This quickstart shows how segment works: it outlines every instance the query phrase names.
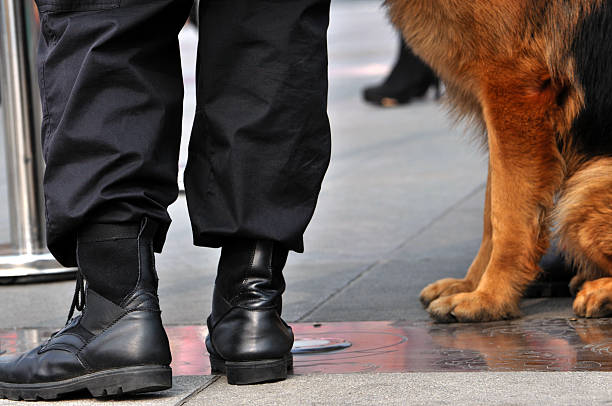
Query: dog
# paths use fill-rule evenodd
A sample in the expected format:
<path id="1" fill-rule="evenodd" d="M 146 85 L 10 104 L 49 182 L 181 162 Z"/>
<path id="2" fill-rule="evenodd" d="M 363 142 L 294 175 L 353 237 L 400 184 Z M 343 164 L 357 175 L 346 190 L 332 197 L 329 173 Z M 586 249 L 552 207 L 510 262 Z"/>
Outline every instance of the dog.
<path id="1" fill-rule="evenodd" d="M 518 317 L 520 300 L 527 286 L 541 272 L 538 263 L 555 232 L 562 250 L 579 269 L 569 286 L 576 294 L 572 310 L 582 318 L 612 316 L 612 0 L 386 0 L 386 6 L 391 20 L 414 51 L 438 73 L 445 84 L 449 103 L 458 116 L 471 119 L 482 131 L 489 158 L 482 244 L 464 279 L 442 279 L 424 288 L 419 297 L 432 318 L 441 322 L 482 322 Z"/>

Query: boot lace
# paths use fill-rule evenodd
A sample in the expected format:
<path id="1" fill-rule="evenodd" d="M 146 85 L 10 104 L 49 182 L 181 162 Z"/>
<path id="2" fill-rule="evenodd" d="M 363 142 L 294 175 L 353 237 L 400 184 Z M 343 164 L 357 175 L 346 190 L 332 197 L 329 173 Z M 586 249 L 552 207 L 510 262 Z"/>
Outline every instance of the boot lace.
<path id="1" fill-rule="evenodd" d="M 84 279 L 82 275 L 79 270 L 76 276 L 76 284 L 73 299 L 67 320 L 65 326 L 61 329 L 53 333 L 40 348 L 41 351 L 48 346 L 52 339 L 62 332 L 69 326 L 72 321 L 75 310 L 80 312 L 84 309 L 85 305 L 85 284 Z"/>
<path id="2" fill-rule="evenodd" d="M 74 294 L 73 299 L 69 313 L 66 324 L 69 324 L 76 310 L 80 312 L 84 310 L 85 304 L 85 284 L 83 276 L 81 272 L 77 272 L 75 290 Z"/>

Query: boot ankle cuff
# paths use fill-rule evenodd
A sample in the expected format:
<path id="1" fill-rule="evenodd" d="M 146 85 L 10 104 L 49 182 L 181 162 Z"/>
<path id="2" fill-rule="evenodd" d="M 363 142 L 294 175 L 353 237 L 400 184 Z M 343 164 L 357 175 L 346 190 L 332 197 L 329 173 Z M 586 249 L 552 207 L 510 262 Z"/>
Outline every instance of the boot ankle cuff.
<path id="1" fill-rule="evenodd" d="M 140 224 L 136 223 L 112 224 L 107 224 L 95 223 L 86 225 L 79 230 L 77 237 L 79 241 L 84 243 L 126 239 L 136 239 L 139 235 L 141 228 Z"/>
<path id="2" fill-rule="evenodd" d="M 157 223 L 147 218 L 143 218 L 140 224 L 136 223 L 118 223 L 114 224 L 98 223 L 94 223 L 83 226 L 79 231 L 77 237 L 80 242 L 85 243 L 107 241 L 126 239 L 135 239 L 139 237 L 145 240 L 153 240 L 157 231 L 158 227 Z"/>

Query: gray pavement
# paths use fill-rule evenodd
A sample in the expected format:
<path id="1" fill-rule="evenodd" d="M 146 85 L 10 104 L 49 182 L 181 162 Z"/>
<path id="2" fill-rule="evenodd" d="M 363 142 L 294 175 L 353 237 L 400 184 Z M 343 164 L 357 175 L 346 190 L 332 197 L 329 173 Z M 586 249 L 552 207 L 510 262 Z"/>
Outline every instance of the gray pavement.
<path id="1" fill-rule="evenodd" d="M 286 381 L 266 386 L 258 386 L 247 388 L 229 386 L 222 377 L 188 401 L 190 405 L 369 405 L 375 404 L 394 405 L 599 405 L 610 404 L 612 397 L 612 387 L 609 376 L 602 374 L 580 373 L 441 373 L 369 374 L 301 376 Z"/>
<path id="2" fill-rule="evenodd" d="M 136 396 L 115 400 L 112 404 L 118 406 L 141 406 L 145 405 L 168 406 L 180 406 L 184 405 L 203 406 L 242 405 L 246 406 L 271 405 L 431 405 L 552 405 L 556 406 L 575 405 L 610 405 L 612 401 L 612 387 L 608 373 L 555 372 L 462 373 L 445 373 L 349 374 L 294 376 L 283 382 L 251 386 L 230 386 L 224 377 L 179 377 L 174 379 L 174 386 L 172 390 L 157 394 Z M 37 402 L 36 406 L 49 406 L 59 404 L 63 406 L 86 406 L 99 404 L 103 402 L 78 399 L 69 399 L 59 402 Z M 0 401 L 4 405 L 15 406 L 24 402 Z"/>
<path id="3" fill-rule="evenodd" d="M 284 298 L 284 313 L 288 321 L 428 320 L 417 299 L 421 287 L 444 276 L 462 277 L 478 248 L 481 230 L 486 158 L 461 127 L 453 127 L 441 107 L 428 98 L 405 108 L 381 109 L 366 105 L 360 99 L 361 87 L 380 81 L 393 58 L 397 46 L 395 34 L 387 24 L 378 0 L 333 0 L 329 40 L 330 58 L 330 114 L 333 132 L 333 154 L 330 169 L 324 183 L 317 211 L 305 236 L 306 254 L 290 254 L 286 272 L 288 288 Z M 246 388 L 228 386 L 223 379 L 204 377 L 178 377 L 173 392 L 141 398 L 127 399 L 116 404 L 192 405 L 253 404 L 572 404 L 612 404 L 612 375 L 603 373 L 471 373 L 415 374 L 299 375 L 281 383 Z M 174 221 L 164 253 L 157 258 L 164 323 L 170 325 L 203 324 L 209 310 L 218 250 L 193 248 L 185 200 L 182 196 L 170 209 Z M 73 290 L 73 281 L 36 285 L 1 286 L 0 305 L 2 309 L 0 327 L 58 327 L 64 323 Z M 523 312 L 529 318 L 572 317 L 570 299 L 534 299 L 523 302 Z M 193 58 L 187 58 L 185 64 L 187 90 L 184 153 L 193 109 Z M 183 51 L 194 50 L 195 33 L 186 30 L 181 36 Z M 93 405 L 99 402 L 75 399 L 62 402 L 66 405 Z M 0 205 L 4 207 L 2 189 L 5 182 L 0 174 Z M 7 222 L 0 209 L 0 228 Z"/>

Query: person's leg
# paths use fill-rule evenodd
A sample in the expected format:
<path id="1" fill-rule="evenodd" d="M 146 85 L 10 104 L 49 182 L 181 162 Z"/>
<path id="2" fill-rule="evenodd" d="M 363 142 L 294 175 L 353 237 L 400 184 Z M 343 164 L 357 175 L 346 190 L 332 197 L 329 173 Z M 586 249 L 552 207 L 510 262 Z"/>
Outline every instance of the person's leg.
<path id="1" fill-rule="evenodd" d="M 12 399 L 53 399 L 64 393 L 87 390 L 94 396 L 158 390 L 171 387 L 170 351 L 168 339 L 161 323 L 153 249 L 160 249 L 169 221 L 166 208 L 176 197 L 178 149 L 181 127 L 182 85 L 177 35 L 188 15 L 191 0 L 91 0 L 84 2 L 73 0 L 37 0 L 41 14 L 40 79 L 43 107 L 43 146 L 47 166 L 44 181 L 50 250 L 65 265 L 79 265 L 77 288 L 66 326 L 41 346 L 25 354 L 0 358 L 0 396 Z M 82 314 L 72 318 L 74 310 L 82 310 Z"/>
<path id="2" fill-rule="evenodd" d="M 293 341 L 291 329 L 281 320 L 281 295 L 285 287 L 282 273 L 288 250 L 303 251 L 303 234 L 313 214 L 323 178 L 330 159 L 330 130 L 326 111 L 327 99 L 327 52 L 326 35 L 329 18 L 329 0 L 292 0 L 271 2 L 256 0 L 218 1 L 202 1 L 199 15 L 200 31 L 198 74 L 198 103 L 185 177 L 186 190 L 196 246 L 223 247 L 215 288 L 212 313 L 208 320 L 210 336 L 206 339 L 214 372 L 226 372 L 230 383 L 253 383 L 284 378 L 291 365 L 290 351 Z"/>
<path id="3" fill-rule="evenodd" d="M 427 65 L 417 56 L 413 52 L 400 35 L 399 38 L 399 50 L 397 59 L 391 71 L 381 84 L 368 87 L 363 90 L 363 96 L 365 101 L 385 107 L 390 107 L 408 103 L 417 98 L 423 97 L 429 88 L 433 86 L 436 88 L 436 97 L 439 97 L 439 81 L 436 75 L 428 65 Z"/>
<path id="4" fill-rule="evenodd" d="M 198 95 L 197 108 L 185 176 L 186 192 L 196 245 L 219 247 L 227 240 L 236 237 L 276 240 L 289 250 L 303 251 L 303 234 L 313 214 L 322 180 L 330 159 L 330 132 L 327 114 L 327 57 L 326 36 L 329 14 L 329 0 L 292 0 L 273 2 L 257 0 L 211 1 L 201 2 L 197 91 Z"/>
<path id="5" fill-rule="evenodd" d="M 47 217 L 47 232 L 49 249 L 65 266 L 76 266 L 75 257 L 76 234 L 80 226 L 87 223 L 138 223 L 145 215 L 161 224 L 156 239 L 156 251 L 161 249 L 170 220 L 165 208 L 177 198 L 177 164 L 181 130 L 183 88 L 177 35 L 186 20 L 192 0 L 92 0 L 84 2 L 69 0 L 39 0 L 42 34 L 39 50 L 39 71 L 43 109 L 43 151 L 47 167 L 44 177 Z"/>

